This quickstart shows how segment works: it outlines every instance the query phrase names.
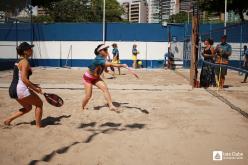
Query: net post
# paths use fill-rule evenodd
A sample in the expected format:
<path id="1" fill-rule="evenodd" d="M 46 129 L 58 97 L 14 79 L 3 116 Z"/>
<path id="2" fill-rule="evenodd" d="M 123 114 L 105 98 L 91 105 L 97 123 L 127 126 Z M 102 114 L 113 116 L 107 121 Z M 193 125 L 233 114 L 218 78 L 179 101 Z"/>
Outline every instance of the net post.
<path id="1" fill-rule="evenodd" d="M 198 56 L 198 52 L 199 34 L 199 8 L 197 4 L 193 4 L 193 10 L 192 27 L 192 37 L 191 35 L 192 41 L 192 45 L 191 58 L 190 75 L 190 85 L 194 88 L 198 86 L 197 79 L 197 75 L 198 71 L 197 68 Z"/>

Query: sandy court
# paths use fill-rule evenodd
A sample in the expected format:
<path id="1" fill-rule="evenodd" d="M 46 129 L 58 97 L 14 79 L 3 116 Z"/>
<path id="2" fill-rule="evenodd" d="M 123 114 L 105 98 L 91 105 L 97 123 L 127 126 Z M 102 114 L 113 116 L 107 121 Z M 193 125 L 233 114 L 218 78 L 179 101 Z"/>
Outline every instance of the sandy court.
<path id="1" fill-rule="evenodd" d="M 191 165 L 210 165 L 214 164 L 229 165 L 248 165 L 248 119 L 240 114 L 238 110 L 248 113 L 248 84 L 241 84 L 243 77 L 239 76 L 237 72 L 229 72 L 226 83 L 229 87 L 220 92 L 213 88 L 208 89 L 192 89 L 187 79 L 189 75 L 188 70 L 179 70 L 175 71 L 165 70 L 136 70 L 141 79 L 137 79 L 123 70 L 123 74 L 114 79 L 109 75 L 105 75 L 104 81 L 108 84 L 114 103 L 120 109 L 121 113 L 109 111 L 101 91 L 94 89 L 92 98 L 90 102 L 88 111 L 81 112 L 81 101 L 84 94 L 81 77 L 85 69 L 79 68 L 70 69 L 60 68 L 34 68 L 31 80 L 35 83 L 41 84 L 45 91 L 55 93 L 64 98 L 65 104 L 61 109 L 53 107 L 44 101 L 43 128 L 37 129 L 34 124 L 34 110 L 24 116 L 15 120 L 10 127 L 3 126 L 2 121 L 6 116 L 20 107 L 15 100 L 11 100 L 8 95 L 8 89 L 12 76 L 12 71 L 0 71 L 0 119 L 1 123 L 0 146 L 0 165 L 46 164 L 65 165 Z M 238 152 L 244 154 L 242 160 L 225 160 L 216 162 L 212 160 L 212 154 L 214 150 L 228 152 Z"/>

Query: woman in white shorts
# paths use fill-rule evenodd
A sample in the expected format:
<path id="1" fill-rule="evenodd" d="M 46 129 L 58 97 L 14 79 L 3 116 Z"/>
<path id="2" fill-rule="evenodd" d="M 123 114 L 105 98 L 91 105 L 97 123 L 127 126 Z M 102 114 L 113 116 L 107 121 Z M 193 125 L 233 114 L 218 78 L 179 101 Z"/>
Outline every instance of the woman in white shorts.
<path id="1" fill-rule="evenodd" d="M 29 80 L 29 78 L 32 73 L 31 67 L 30 67 L 28 59 L 32 56 L 33 52 L 32 48 L 35 45 L 31 45 L 26 42 L 22 42 L 17 48 L 17 52 L 20 57 L 14 66 L 13 78 L 11 84 L 9 88 L 9 94 L 11 98 L 16 99 L 18 103 L 22 105 L 23 108 L 22 108 L 15 112 L 6 119 L 4 120 L 4 124 L 6 125 L 10 125 L 11 121 L 27 113 L 32 109 L 32 105 L 36 106 L 35 113 L 36 126 L 40 128 L 41 126 L 42 111 L 43 103 L 42 101 L 36 93 L 42 93 L 42 92 L 41 88 L 34 84 Z"/>

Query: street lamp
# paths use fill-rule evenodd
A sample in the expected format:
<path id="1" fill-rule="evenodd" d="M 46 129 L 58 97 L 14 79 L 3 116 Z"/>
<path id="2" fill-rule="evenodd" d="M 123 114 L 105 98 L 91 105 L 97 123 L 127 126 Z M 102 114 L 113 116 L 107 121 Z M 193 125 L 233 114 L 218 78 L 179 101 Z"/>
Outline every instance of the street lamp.
<path id="1" fill-rule="evenodd" d="M 106 23 L 105 18 L 105 7 L 106 3 L 105 0 L 103 0 L 103 29 L 102 27 L 103 31 L 103 39 L 102 37 L 103 41 L 103 44 L 105 44 L 105 21 Z"/>

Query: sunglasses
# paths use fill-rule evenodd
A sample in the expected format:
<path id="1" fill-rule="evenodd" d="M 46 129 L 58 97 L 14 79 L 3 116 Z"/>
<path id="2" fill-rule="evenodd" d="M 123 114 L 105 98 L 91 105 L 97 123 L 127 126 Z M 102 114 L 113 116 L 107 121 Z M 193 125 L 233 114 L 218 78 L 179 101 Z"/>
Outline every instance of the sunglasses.
<path id="1" fill-rule="evenodd" d="M 108 49 L 106 48 L 104 49 L 103 50 L 103 51 L 108 52 Z"/>

